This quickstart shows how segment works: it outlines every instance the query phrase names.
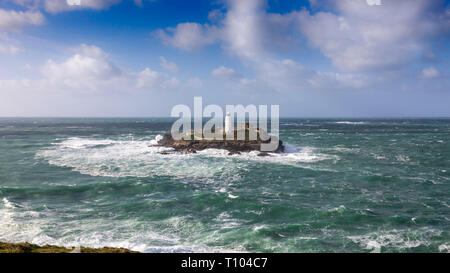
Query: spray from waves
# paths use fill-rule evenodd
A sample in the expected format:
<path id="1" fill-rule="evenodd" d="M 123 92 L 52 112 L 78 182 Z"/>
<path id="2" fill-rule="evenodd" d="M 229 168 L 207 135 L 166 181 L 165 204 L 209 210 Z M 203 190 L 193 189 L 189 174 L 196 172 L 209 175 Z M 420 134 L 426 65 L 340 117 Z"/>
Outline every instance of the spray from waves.
<path id="1" fill-rule="evenodd" d="M 14 208 L 15 206 L 15 204 L 14 204 L 7 199 L 8 198 L 3 198 L 2 201 L 5 207 L 8 208 Z"/>
<path id="2" fill-rule="evenodd" d="M 203 229 L 203 227 L 191 222 L 183 217 L 173 217 L 159 222 L 154 225 L 140 222 L 132 219 L 121 221 L 117 221 L 109 219 L 92 219 L 88 221 L 78 220 L 73 220 L 62 222 L 58 220 L 61 214 L 70 219 L 70 214 L 64 211 L 53 210 L 35 211 L 27 207 L 22 207 L 10 201 L 4 197 L 0 206 L 0 241 L 16 243 L 25 242 L 41 245 L 47 244 L 68 247 L 77 247 L 81 246 L 99 248 L 107 246 L 112 247 L 120 247 L 142 252 L 158 253 L 197 252 L 227 252 L 242 251 L 242 249 L 228 249 L 207 246 L 210 239 L 194 240 L 193 244 L 185 240 L 189 235 L 179 231 L 186 229 Z"/>
<path id="3" fill-rule="evenodd" d="M 162 138 L 159 134 L 152 140 L 140 140 L 132 141 L 128 140 L 90 139 L 73 137 L 54 144 L 49 148 L 37 152 L 36 158 L 45 160 L 52 165 L 71 168 L 75 171 L 92 176 L 119 177 L 138 177 L 171 176 L 179 178 L 206 178 L 219 177 L 229 180 L 239 179 L 239 171 L 245 170 L 250 162 L 257 162 L 290 165 L 309 168 L 308 164 L 326 160 L 339 160 L 337 156 L 318 153 L 314 147 L 300 148 L 286 144 L 286 153 L 278 154 L 273 154 L 269 157 L 259 157 L 257 151 L 230 156 L 226 150 L 210 149 L 200 151 L 196 154 L 163 153 L 174 150 L 170 148 L 157 146 L 157 141 Z"/>
<path id="4" fill-rule="evenodd" d="M 3 198 L 0 207 L 0 241 L 13 242 L 20 242 L 33 240 L 33 238 L 37 238 L 40 232 L 39 224 L 36 224 L 36 220 L 41 216 L 39 213 L 31 211 L 26 211 L 20 212 L 20 206 L 10 201 L 6 198 Z M 27 219 L 27 221 L 17 221 L 16 219 L 17 217 Z"/>
<path id="5" fill-rule="evenodd" d="M 243 162 L 253 161 L 254 162 L 262 162 L 295 166 L 299 163 L 315 163 L 320 161 L 329 160 L 337 160 L 340 158 L 337 156 L 318 153 L 314 147 L 306 147 L 300 148 L 287 144 L 285 144 L 286 149 L 285 153 L 270 153 L 270 157 L 262 157 L 258 156 L 259 152 L 255 151 L 233 155 L 231 157 L 242 161 Z M 210 157 L 229 158 L 228 151 L 224 150 L 212 149 L 206 149 L 208 150 L 199 151 L 198 154 Z"/>
<path id="6" fill-rule="evenodd" d="M 379 253 L 385 250 L 394 249 L 407 250 L 416 248 L 422 246 L 430 246 L 432 243 L 432 237 L 440 236 L 442 232 L 438 230 L 424 229 L 419 229 L 417 230 L 396 230 L 379 232 L 375 232 L 364 235 L 356 236 L 348 236 L 349 239 L 358 244 L 362 247 L 374 253 Z"/>
<path id="7" fill-rule="evenodd" d="M 363 122 L 347 121 L 338 121 L 336 122 L 332 122 L 335 124 L 351 125 L 363 125 L 369 123 L 367 122 Z"/>
<path id="8" fill-rule="evenodd" d="M 215 174 L 214 169 L 203 168 L 200 166 L 196 167 L 186 156 L 182 161 L 174 157 L 160 154 L 173 149 L 155 146 L 157 139 L 148 141 L 144 140 L 131 141 L 129 140 L 104 140 L 77 138 L 70 138 L 59 143 L 55 143 L 48 149 L 39 151 L 35 157 L 45 159 L 50 164 L 62 167 L 68 167 L 83 174 L 94 176 L 119 177 L 149 177 L 157 175 L 186 176 L 194 177 L 198 176 L 209 177 Z"/>

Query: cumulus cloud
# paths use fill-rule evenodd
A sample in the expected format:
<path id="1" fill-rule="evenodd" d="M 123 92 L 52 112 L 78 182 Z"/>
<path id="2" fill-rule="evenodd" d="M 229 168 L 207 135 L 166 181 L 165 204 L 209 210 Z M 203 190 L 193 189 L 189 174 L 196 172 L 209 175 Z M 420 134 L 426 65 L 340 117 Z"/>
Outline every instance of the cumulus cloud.
<path id="1" fill-rule="evenodd" d="M 445 32 L 450 34 L 450 11 L 444 7 L 444 1 L 414 0 L 384 0 L 380 6 L 378 1 L 356 0 L 339 0 L 311 1 L 311 6 L 321 8 L 316 13 L 305 9 L 284 14 L 266 13 L 267 5 L 265 0 L 251 1 L 227 0 L 225 13 L 215 9 L 209 14 L 214 25 L 202 25 L 195 23 L 181 23 L 169 31 L 160 30 L 160 37 L 165 44 L 185 50 L 197 49 L 218 42 L 230 54 L 254 61 L 269 57 L 281 48 L 294 45 L 300 46 L 304 38 L 311 47 L 319 49 L 340 70 L 353 72 L 394 70 L 402 68 L 418 58 L 431 52 L 430 46 L 434 38 Z"/>
<path id="2" fill-rule="evenodd" d="M 0 31 L 18 31 L 22 29 L 27 26 L 36 25 L 42 25 L 45 21 L 44 16 L 38 11 L 20 11 L 8 10 L 0 9 Z"/>
<path id="3" fill-rule="evenodd" d="M 236 79 L 240 77 L 239 73 L 237 73 L 234 69 L 225 67 L 226 66 L 221 66 L 211 71 L 211 74 L 216 77 L 230 79 Z"/>
<path id="4" fill-rule="evenodd" d="M 212 22 L 219 22 L 223 19 L 224 15 L 222 11 L 218 9 L 217 9 L 210 11 L 208 14 L 208 19 Z"/>
<path id="5" fill-rule="evenodd" d="M 425 62 L 425 56 L 434 55 L 433 44 L 438 38 L 450 35 L 450 13 L 443 0 L 432 1 L 422 0 L 389 0 L 377 1 L 355 0 L 336 0 L 310 1 L 312 10 L 303 9 L 281 14 L 267 12 L 267 0 L 250 1 L 226 0 L 224 10 L 214 10 L 208 15 L 212 25 L 191 23 L 180 23 L 171 33 L 167 32 L 160 36 L 165 44 L 184 50 L 195 49 L 217 43 L 230 55 L 239 57 L 255 76 L 247 78 L 238 73 L 234 69 L 223 66 L 214 69 L 211 73 L 214 77 L 224 79 L 237 90 L 245 90 L 285 92 L 318 91 L 373 90 L 386 84 L 391 87 L 407 74 L 405 69 L 414 63 Z M 302 60 L 285 59 L 278 57 L 296 48 L 308 47 L 319 50 L 325 57 L 330 59 L 337 70 L 324 72 L 316 70 L 302 64 Z M 443 73 L 433 68 L 427 68 L 422 71 L 421 78 L 434 79 L 440 77 Z"/>
<path id="6" fill-rule="evenodd" d="M 76 0 L 7 0 L 21 6 L 31 9 L 37 9 L 41 8 L 50 13 L 56 13 L 75 10 L 88 9 L 100 10 L 107 9 L 112 6 L 118 4 L 122 2 L 122 0 L 81 0 L 80 5 L 76 5 Z M 134 3 L 138 6 L 143 6 L 143 0 L 134 0 Z"/>
<path id="7" fill-rule="evenodd" d="M 225 46 L 228 51 L 235 55 L 252 59 L 256 59 L 262 51 L 263 44 L 264 18 L 265 1 L 250 1 L 230 0 L 228 4 L 228 10 L 224 22 L 223 34 L 225 39 Z"/>
<path id="8" fill-rule="evenodd" d="M 175 28 L 169 28 L 157 31 L 157 35 L 165 45 L 187 51 L 199 49 L 219 42 L 225 50 L 231 55 L 241 57 L 245 59 L 255 60 L 268 53 L 268 49 L 279 46 L 284 47 L 288 44 L 287 41 L 292 41 L 296 39 L 287 35 L 293 27 L 291 14 L 285 15 L 266 13 L 265 10 L 267 6 L 266 2 L 262 0 L 254 1 L 227 0 L 226 4 L 227 10 L 225 14 L 220 10 L 213 10 L 207 15 L 212 24 L 200 24 L 193 22 L 187 22 L 178 24 Z"/>
<path id="9" fill-rule="evenodd" d="M 256 78 L 252 78 L 252 79 L 244 77 L 242 74 L 234 70 L 234 69 L 223 66 L 221 66 L 211 71 L 211 75 L 218 79 L 224 81 L 227 85 L 231 85 L 230 88 L 238 90 L 242 90 L 246 88 L 249 88 L 254 90 L 258 89 L 260 91 L 267 91 L 267 86 L 259 86 L 258 83 L 262 81 Z"/>
<path id="10" fill-rule="evenodd" d="M 160 58 L 161 64 L 160 62 L 161 67 L 168 71 L 172 72 L 173 73 L 178 73 L 179 71 L 179 69 L 177 65 L 173 62 L 171 62 L 167 60 L 162 56 L 160 56 Z"/>
<path id="11" fill-rule="evenodd" d="M 182 23 L 178 24 L 176 28 L 168 28 L 164 30 L 160 30 L 155 33 L 162 41 L 165 45 L 189 51 L 199 49 L 207 45 L 214 44 L 217 40 L 217 31 L 216 27 L 208 25 L 207 24 L 203 25 L 196 23 Z"/>
<path id="12" fill-rule="evenodd" d="M 333 64 L 341 70 L 350 71 L 373 71 L 395 69 L 399 68 L 411 62 L 418 56 L 427 51 L 431 38 L 442 31 L 443 20 L 445 16 L 439 8 L 443 5 L 443 1 L 415 0 L 417 1 L 399 0 L 392 1 L 387 0 L 383 1 L 383 5 L 369 5 L 363 0 L 330 0 L 325 3 L 334 8 L 332 12 L 318 12 L 313 14 L 305 9 L 297 15 L 298 25 L 300 32 L 307 37 L 310 45 L 318 49 L 326 56 L 332 60 Z"/>
<path id="13" fill-rule="evenodd" d="M 173 77 L 170 77 L 166 74 L 156 71 L 151 70 L 150 68 L 146 68 L 141 72 L 137 75 L 137 82 L 136 87 L 139 88 L 151 88 L 170 89 L 175 88 L 179 86 L 179 80 Z"/>
<path id="14" fill-rule="evenodd" d="M 294 12 L 287 14 L 266 13 L 267 5 L 265 1 L 248 1 L 228 0 L 227 5 L 227 12 L 223 15 L 216 10 L 210 13 L 210 17 L 223 18 L 214 29 L 214 33 L 219 35 L 211 35 L 207 30 L 211 26 L 188 23 L 179 24 L 170 36 L 165 31 L 162 39 L 164 43 L 184 50 L 203 46 L 220 41 L 223 49 L 230 54 L 252 62 L 246 64 L 256 73 L 254 78 L 246 78 L 231 68 L 221 66 L 211 71 L 212 76 L 226 80 L 242 87 L 250 87 L 261 90 L 274 90 L 278 92 L 308 90 L 350 88 L 361 88 L 367 86 L 368 80 L 366 76 L 349 73 L 323 73 L 304 66 L 299 63 L 289 59 L 277 60 L 271 56 L 270 51 L 279 48 L 298 40 L 295 36 L 296 27 L 300 16 L 300 12 Z M 205 38 L 209 42 L 202 42 Z"/>
<path id="15" fill-rule="evenodd" d="M 113 5 L 117 4 L 121 2 L 121 0 L 82 0 L 80 5 L 69 5 L 67 1 L 61 0 L 44 0 L 43 4 L 47 12 L 54 13 L 65 11 L 75 10 L 80 9 L 94 9 L 99 10 L 108 8 Z"/>
<path id="16" fill-rule="evenodd" d="M 258 79 L 277 92 L 302 91 L 327 90 L 335 90 L 352 88 L 357 89 L 365 87 L 369 85 L 369 79 L 362 75 L 346 73 L 319 72 L 312 69 L 290 59 L 285 59 L 281 61 L 266 61 L 261 63 L 257 69 L 257 75 Z"/>
<path id="17" fill-rule="evenodd" d="M 376 81 L 362 74 L 348 73 L 324 72 L 317 71 L 291 59 L 275 60 L 267 59 L 256 62 L 252 68 L 255 74 L 253 78 L 247 78 L 233 69 L 222 66 L 215 69 L 210 73 L 215 77 L 224 80 L 234 88 L 241 90 L 246 89 L 254 90 L 260 92 L 292 93 L 305 92 L 311 92 L 321 90 L 329 91 L 334 90 L 346 90 L 350 89 L 355 90 L 361 89 L 369 86 Z"/>
<path id="18" fill-rule="evenodd" d="M 429 67 L 422 70 L 421 76 L 426 79 L 431 79 L 439 77 L 441 74 L 436 68 L 432 67 Z"/>
<path id="19" fill-rule="evenodd" d="M 7 44 L 0 44 L 0 53 L 11 54 L 15 54 L 19 52 L 20 50 L 21 49 L 13 45 Z"/>
<path id="20" fill-rule="evenodd" d="M 57 62 L 53 60 L 49 60 L 40 68 L 41 78 L 37 79 L 0 80 L 0 91 L 14 91 L 23 92 L 32 89 L 38 92 L 98 93 L 111 92 L 126 92 L 149 91 L 153 92 L 169 90 L 174 90 L 180 87 L 193 84 L 193 82 L 181 83 L 177 78 L 169 76 L 168 74 L 147 68 L 139 72 L 128 71 L 123 69 L 111 61 L 110 57 L 100 48 L 96 46 L 83 44 L 76 49 L 74 55 L 61 62 Z"/>
<path id="21" fill-rule="evenodd" d="M 62 63 L 56 63 L 51 60 L 47 61 L 47 62 L 43 69 L 43 74 L 52 79 L 81 79 L 85 80 L 94 79 L 109 79 L 117 76 L 122 73 L 120 69 L 110 62 L 106 53 L 104 53 L 99 47 L 93 46 L 83 45 L 79 48 L 79 52 Z"/>

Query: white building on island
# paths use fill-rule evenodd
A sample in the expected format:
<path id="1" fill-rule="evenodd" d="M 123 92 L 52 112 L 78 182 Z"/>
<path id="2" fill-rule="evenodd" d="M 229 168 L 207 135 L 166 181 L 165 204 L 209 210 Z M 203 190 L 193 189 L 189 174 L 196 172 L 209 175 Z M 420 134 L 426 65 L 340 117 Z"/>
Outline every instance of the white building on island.
<path id="1" fill-rule="evenodd" d="M 231 118 L 231 116 L 229 112 L 226 113 L 225 122 L 225 134 L 229 134 L 233 133 L 232 123 Z"/>

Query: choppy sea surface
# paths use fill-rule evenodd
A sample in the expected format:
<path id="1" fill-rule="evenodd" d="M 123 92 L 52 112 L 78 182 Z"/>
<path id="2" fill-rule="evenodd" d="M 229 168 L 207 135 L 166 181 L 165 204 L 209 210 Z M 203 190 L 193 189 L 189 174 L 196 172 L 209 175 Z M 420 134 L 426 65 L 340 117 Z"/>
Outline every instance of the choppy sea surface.
<path id="1" fill-rule="evenodd" d="M 145 252 L 436 252 L 450 252 L 450 119 L 281 119 L 281 139 L 289 145 L 286 153 L 267 157 L 258 157 L 256 153 L 229 156 L 222 150 L 208 150 L 193 154 L 160 154 L 165 148 L 155 146 L 155 138 L 171 128 L 172 119 L 10 119 L 2 118 L 0 122 L 0 241 L 73 246 L 101 247 L 105 246 L 122 247 Z"/>

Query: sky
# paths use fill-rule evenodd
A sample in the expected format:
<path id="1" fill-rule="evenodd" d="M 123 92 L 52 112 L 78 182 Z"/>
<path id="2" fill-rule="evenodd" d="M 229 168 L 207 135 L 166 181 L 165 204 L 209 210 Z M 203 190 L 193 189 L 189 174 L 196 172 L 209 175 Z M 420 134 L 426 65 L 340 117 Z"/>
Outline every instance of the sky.
<path id="1" fill-rule="evenodd" d="M 216 0 L 210 1 L 138 0 L 1 0 L 0 5 L 0 117 L 159 117 L 170 116 L 172 107 L 178 104 L 193 106 L 194 97 L 203 96 L 203 104 L 232 105 L 279 105 L 282 117 L 450 117 L 450 0 Z"/>

